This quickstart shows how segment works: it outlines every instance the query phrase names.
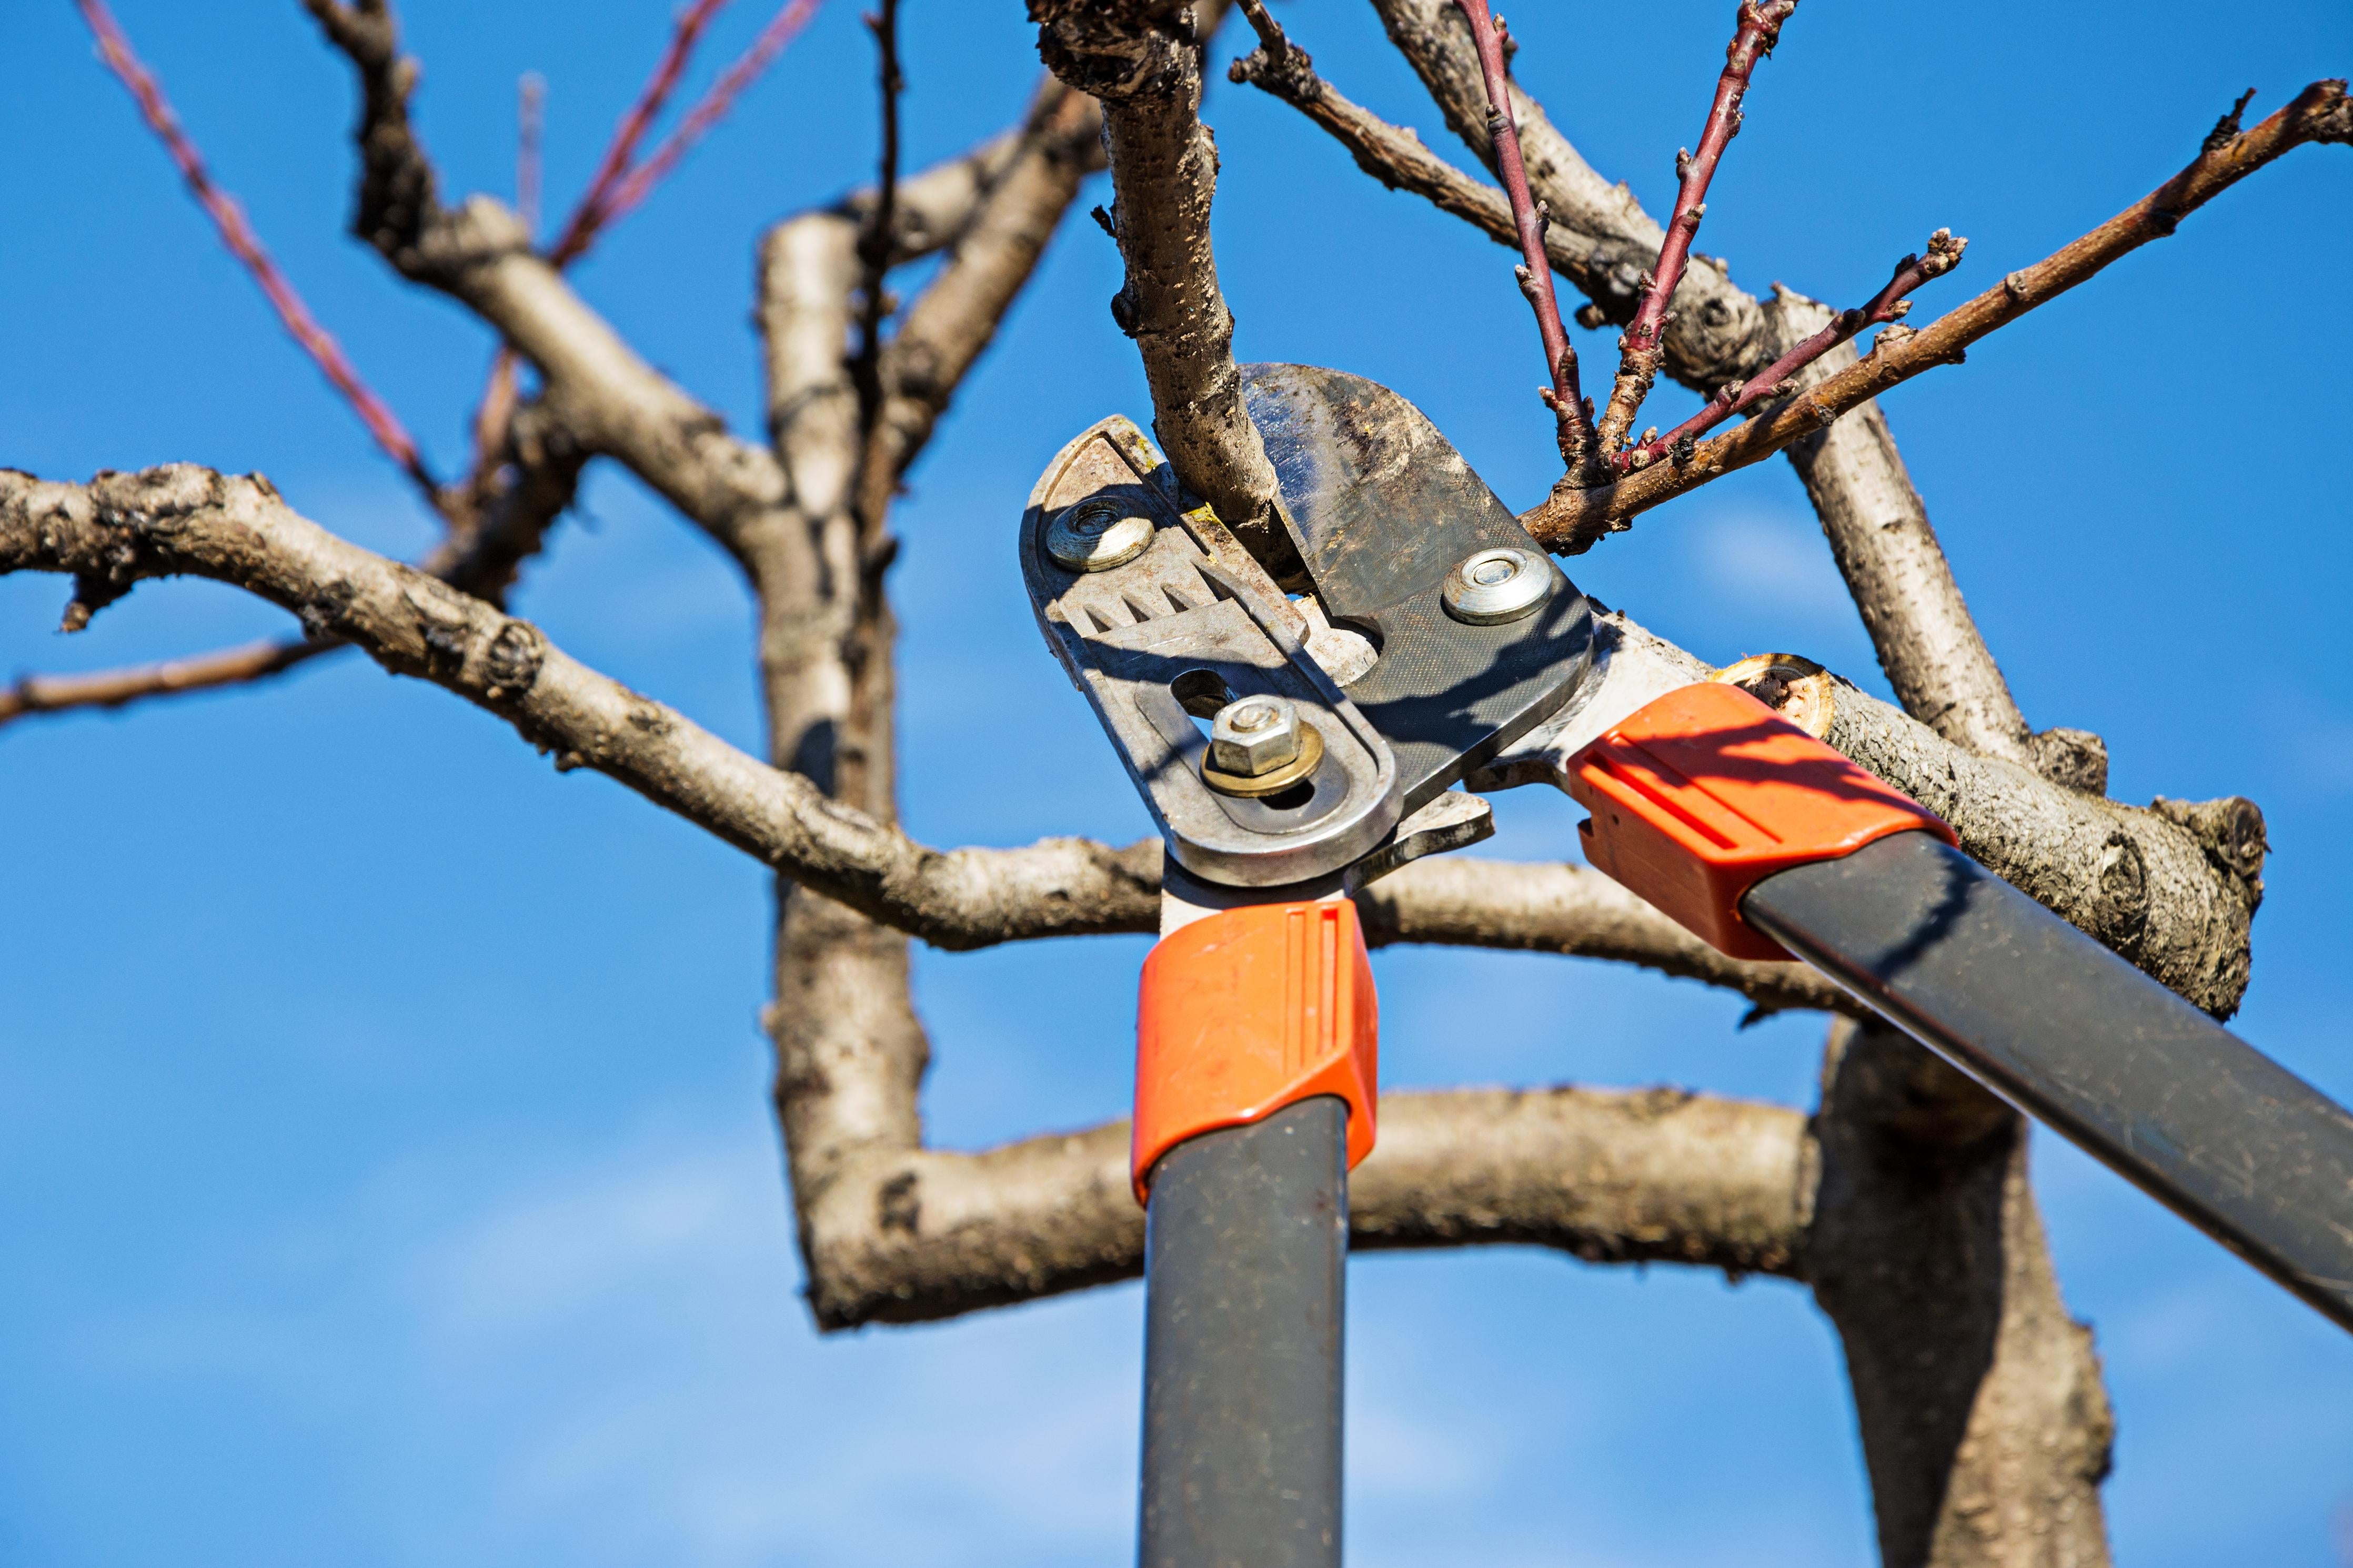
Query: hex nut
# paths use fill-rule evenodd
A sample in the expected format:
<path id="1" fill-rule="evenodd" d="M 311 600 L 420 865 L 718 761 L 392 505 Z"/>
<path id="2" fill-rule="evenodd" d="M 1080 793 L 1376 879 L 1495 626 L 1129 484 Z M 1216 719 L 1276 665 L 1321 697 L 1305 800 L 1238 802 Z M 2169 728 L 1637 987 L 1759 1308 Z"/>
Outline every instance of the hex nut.
<path id="1" fill-rule="evenodd" d="M 1149 545 L 1155 531 L 1153 523 L 1145 517 L 1134 515 L 1119 501 L 1100 498 L 1072 505 L 1053 519 L 1045 531 L 1045 548 L 1055 562 L 1069 570 L 1082 574 L 1105 571 L 1134 560 Z"/>
<path id="2" fill-rule="evenodd" d="M 1493 625 L 1517 620 L 1533 612 L 1551 593 L 1554 573 L 1533 551 L 1499 546 L 1472 552 L 1449 573 L 1441 590 L 1443 606 L 1452 617 L 1471 625 Z"/>
<path id="3" fill-rule="evenodd" d="M 1258 695 L 1240 698 L 1221 709 L 1213 720 L 1210 746 L 1212 765 L 1220 772 L 1255 778 L 1273 772 L 1296 760 L 1301 750 L 1300 723 L 1294 703 L 1285 698 Z"/>

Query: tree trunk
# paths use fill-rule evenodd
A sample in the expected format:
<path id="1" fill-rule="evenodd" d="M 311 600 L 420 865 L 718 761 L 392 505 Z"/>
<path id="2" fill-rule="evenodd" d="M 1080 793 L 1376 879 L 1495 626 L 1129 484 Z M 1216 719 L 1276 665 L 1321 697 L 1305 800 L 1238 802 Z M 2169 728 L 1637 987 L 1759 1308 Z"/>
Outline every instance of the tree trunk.
<path id="1" fill-rule="evenodd" d="M 2109 1470 L 2114 1425 L 2088 1327 L 2071 1319 L 2061 1299 L 2028 1177 L 2027 1123 L 2017 1112 L 1892 1027 L 1840 1021 L 1832 1026 L 1816 1126 L 1823 1173 L 1808 1247 L 1808 1276 L 1843 1341 L 1886 1568 L 2104 1568 L 2110 1563 L 2098 1488 Z"/>

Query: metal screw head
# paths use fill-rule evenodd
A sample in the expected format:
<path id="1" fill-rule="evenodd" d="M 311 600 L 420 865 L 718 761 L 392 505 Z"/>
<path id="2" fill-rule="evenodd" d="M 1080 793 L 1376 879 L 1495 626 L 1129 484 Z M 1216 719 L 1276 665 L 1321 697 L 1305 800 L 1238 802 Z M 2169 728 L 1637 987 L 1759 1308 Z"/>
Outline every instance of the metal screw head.
<path id="1" fill-rule="evenodd" d="M 1213 719 L 1210 744 L 1212 766 L 1222 772 L 1250 777 L 1262 775 L 1288 764 L 1299 755 L 1301 746 L 1300 727 L 1295 705 L 1286 698 L 1250 695 L 1225 705 Z"/>
<path id="2" fill-rule="evenodd" d="M 1155 528 L 1148 519 L 1130 514 L 1120 502 L 1100 498 L 1068 508 L 1050 522 L 1044 534 L 1048 553 L 1064 568 L 1080 573 L 1099 572 L 1124 564 L 1140 555 L 1151 541 Z"/>
<path id="3" fill-rule="evenodd" d="M 1447 576 L 1440 594 L 1446 612 L 1467 624 L 1488 625 L 1514 621 L 1533 612 L 1551 594 L 1553 573 L 1535 552 L 1508 546 L 1481 550 L 1463 559 Z"/>

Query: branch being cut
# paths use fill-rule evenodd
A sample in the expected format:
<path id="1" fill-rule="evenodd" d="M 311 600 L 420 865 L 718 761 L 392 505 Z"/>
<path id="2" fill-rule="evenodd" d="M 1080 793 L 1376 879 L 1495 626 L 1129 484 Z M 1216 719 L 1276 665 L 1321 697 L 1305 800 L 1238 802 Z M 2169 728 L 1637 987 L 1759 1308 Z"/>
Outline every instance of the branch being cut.
<path id="1" fill-rule="evenodd" d="M 1578 553 L 1645 510 L 1789 446 L 1898 384 L 1938 365 L 1961 363 L 1967 346 L 2079 284 L 2138 247 L 2170 235 L 2183 217 L 2257 169 L 2305 142 L 2353 142 L 2353 111 L 2342 80 L 2325 80 L 2307 87 L 2294 101 L 2249 132 L 2214 142 L 2178 175 L 2108 222 L 1932 323 L 1891 343 L 1883 337 L 1862 361 L 1725 436 L 1699 444 L 1689 462 L 1649 468 L 1609 486 L 1585 491 L 1558 486 L 1548 500 L 1521 517 L 1524 524 L 1546 547 L 1563 553 Z"/>
<path id="2" fill-rule="evenodd" d="M 1455 0 L 1477 50 L 1489 107 L 1487 121 L 1493 163 L 1507 195 L 1523 258 L 1514 274 L 1535 316 L 1545 352 L 1550 385 L 1543 395 L 1556 419 L 1556 440 L 1565 468 L 1581 482 L 1591 482 L 1599 476 L 1588 470 L 1610 445 L 1605 435 L 1598 437 L 1580 387 L 1577 356 L 1562 323 L 1544 242 L 1549 216 L 1531 196 L 1508 90 L 1503 24 L 1491 18 L 1485 0 Z"/>
<path id="3" fill-rule="evenodd" d="M 1620 449 L 1651 386 L 1663 357 L 1663 336 L 1669 305 L 1682 280 L 1691 247 L 1704 213 L 1706 194 L 1723 153 L 1742 125 L 1741 104 L 1757 63 L 1769 55 L 1798 0 L 1740 0 L 1736 23 L 1697 153 L 1678 152 L 1678 191 L 1654 266 L 1633 319 L 1620 341 L 1620 364 L 1597 432 L 1602 451 L 1620 473 L 1630 465 Z M 1499 61 L 1490 75 L 1501 74 Z"/>
<path id="4" fill-rule="evenodd" d="M 237 200 L 214 183 L 201 155 L 185 132 L 152 72 L 137 58 L 125 34 L 102 0 L 76 0 L 76 5 L 99 44 L 101 58 L 134 98 L 146 122 L 164 145 L 190 190 L 216 227 L 224 243 L 254 278 L 284 326 L 353 410 L 379 447 L 410 477 L 429 506 L 441 510 L 441 486 L 426 465 L 416 441 L 390 408 L 361 378 L 333 337 L 319 322 L 253 231 Z"/>
<path id="5" fill-rule="evenodd" d="M 1193 33 L 1191 9 L 1162 0 L 1029 0 L 1029 16 L 1039 24 L 1039 52 L 1057 78 L 1103 103 L 1108 159 L 1116 194 L 1110 224 L 1126 266 L 1125 282 L 1112 302 L 1114 320 L 1137 344 L 1153 396 L 1156 434 L 1180 480 L 1208 503 L 1246 548 L 1285 587 L 1303 587 L 1307 580 L 1284 516 L 1274 471 L 1243 404 L 1232 347 L 1233 320 L 1218 281 L 1208 225 L 1218 164 L 1213 138 L 1198 119 L 1203 41 Z"/>

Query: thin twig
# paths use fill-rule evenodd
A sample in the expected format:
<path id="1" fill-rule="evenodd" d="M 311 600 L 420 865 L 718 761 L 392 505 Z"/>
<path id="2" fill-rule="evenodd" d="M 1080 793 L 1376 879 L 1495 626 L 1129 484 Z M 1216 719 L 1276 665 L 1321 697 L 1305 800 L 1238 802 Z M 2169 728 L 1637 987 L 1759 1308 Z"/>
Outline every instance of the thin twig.
<path id="1" fill-rule="evenodd" d="M 639 97 L 621 119 L 584 193 L 549 253 L 549 259 L 561 268 L 586 252 L 610 216 L 607 205 L 633 163 L 638 147 L 677 85 L 701 36 L 728 0 L 696 0 L 678 17 L 669 40 Z"/>
<path id="2" fill-rule="evenodd" d="M 1512 206 L 1523 258 L 1514 273 L 1535 315 L 1546 357 L 1550 385 L 1540 394 L 1556 414 L 1559 451 L 1570 475 L 1582 476 L 1598 452 L 1591 416 L 1581 394 L 1577 354 L 1567 340 L 1556 297 L 1544 238 L 1549 217 L 1531 198 L 1510 101 L 1501 21 L 1491 19 L 1486 0 L 1454 0 L 1469 26 L 1480 58 L 1490 106 L 1489 126 L 1498 173 Z"/>
<path id="3" fill-rule="evenodd" d="M 811 20 L 823 0 L 787 0 L 747 49 L 721 76 L 644 162 L 621 179 L 604 204 L 599 226 L 608 226 L 635 208 L 704 135 L 728 113 L 739 97 L 760 77 Z"/>
<path id="4" fill-rule="evenodd" d="M 254 278 L 288 331 L 309 354 L 360 418 L 378 445 L 416 483 L 430 506 L 440 509 L 440 484 L 425 464 L 417 443 L 390 408 L 360 377 L 332 336 L 315 319 L 293 286 L 265 249 L 236 199 L 216 184 L 151 71 L 137 58 L 123 30 L 102 0 L 76 0 L 77 7 L 96 38 L 103 61 L 131 92 L 149 127 L 162 142 L 189 189 L 215 224 L 227 246 Z"/>
<path id="5" fill-rule="evenodd" d="M 536 72 L 525 72 L 518 80 L 518 132 L 516 182 L 517 208 L 526 228 L 535 235 L 540 222 L 543 179 L 543 153 L 545 84 Z"/>
<path id="6" fill-rule="evenodd" d="M 1622 473 L 1630 465 L 1630 454 L 1620 451 L 1654 381 L 1661 362 L 1671 302 L 1687 265 L 1692 241 L 1704 216 L 1708 188 L 1724 153 L 1742 126 L 1741 102 L 1757 63 L 1770 53 L 1784 22 L 1796 7 L 1797 0 L 1741 0 L 1735 36 L 1729 46 L 1697 153 L 1679 152 L 1677 161 L 1679 188 L 1658 257 L 1634 319 L 1620 340 L 1620 362 L 1608 405 L 1599 423 L 1597 438 L 1614 468 Z"/>
<path id="7" fill-rule="evenodd" d="M 881 132 L 876 199 L 859 237 L 857 249 L 860 266 L 857 348 L 850 370 L 859 402 L 860 449 L 865 455 L 864 469 L 873 469 L 873 445 L 884 395 L 881 384 L 882 327 L 890 310 L 886 289 L 900 170 L 900 99 L 904 85 L 898 56 L 897 0 L 881 0 L 880 10 L 864 17 L 876 44 Z M 888 489 L 862 480 L 860 489 L 861 523 L 869 532 L 878 525 Z"/>
<path id="8" fill-rule="evenodd" d="M 264 640 L 209 654 L 130 668 L 75 675 L 26 675 L 0 692 L 0 726 L 27 715 L 89 708 L 114 709 L 147 698 L 250 683 L 285 671 L 345 644 L 294 638 Z"/>
<path id="9" fill-rule="evenodd" d="M 1696 447 L 1688 461 L 1653 465 L 1604 487 L 1587 490 L 1557 485 L 1550 498 L 1520 517 L 1532 536 L 1557 553 L 1576 553 L 1630 524 L 1632 517 L 1788 447 L 1895 385 L 1938 365 L 1962 363 L 1967 346 L 2076 286 L 2143 245 L 2172 235 L 2182 218 L 2256 170 L 2305 142 L 2353 143 L 2353 106 L 2342 79 L 2313 82 L 2290 104 L 2244 133 L 2229 134 L 2229 116 L 2190 164 L 2160 187 L 2105 223 L 1933 322 L 1890 343 L 1883 333 L 1873 353 L 1771 411 Z"/>
<path id="10" fill-rule="evenodd" d="M 811 18 L 822 0 L 787 0 L 777 15 L 641 163 L 629 163 L 650 124 L 675 88 L 692 47 L 723 0 L 700 0 L 681 18 L 648 86 L 622 122 L 549 259 L 560 268 L 579 258 L 614 223 L 633 210 L 728 111 L 744 89 L 765 71 Z M 497 451 L 502 438 L 501 417 L 513 406 L 515 365 L 512 348 L 501 345 L 477 410 L 476 446 L 478 465 Z M 537 95 L 526 121 L 533 153 L 530 202 L 523 215 L 527 229 L 537 232 Z M 519 201 L 526 187 L 519 176 Z"/>
<path id="11" fill-rule="evenodd" d="M 1910 310 L 1909 293 L 1957 265 L 1969 241 L 1940 227 L 1930 237 L 1926 254 L 1906 255 L 1897 265 L 1889 282 L 1866 304 L 1840 312 L 1830 323 L 1795 345 L 1767 368 L 1745 382 L 1727 383 L 1696 413 L 1666 436 L 1649 437 L 1625 453 L 1627 470 L 1638 470 L 1666 455 L 1688 462 L 1697 438 L 1729 418 L 1748 414 L 1761 405 L 1791 390 L 1792 380 L 1802 369 L 1871 325 L 1898 322 Z"/>

